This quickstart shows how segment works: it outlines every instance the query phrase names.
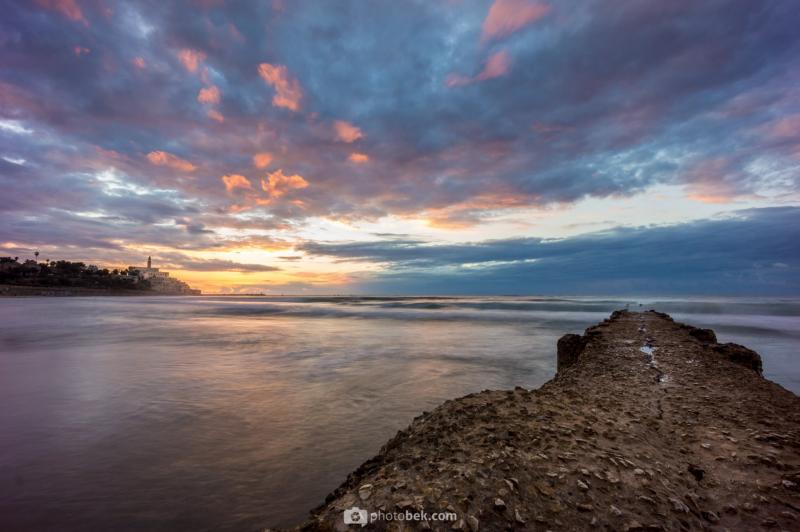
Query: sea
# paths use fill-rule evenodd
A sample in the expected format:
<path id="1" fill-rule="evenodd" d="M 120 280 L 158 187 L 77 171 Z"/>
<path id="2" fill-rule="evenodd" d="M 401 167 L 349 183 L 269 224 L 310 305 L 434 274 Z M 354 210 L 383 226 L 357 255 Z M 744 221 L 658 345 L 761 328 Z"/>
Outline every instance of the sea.
<path id="1" fill-rule="evenodd" d="M 765 376 L 800 394 L 800 299 L 549 297 L 270 297 L 202 296 L 192 297 L 0 298 L 0 530 L 118 530 L 255 530 L 296 525 L 358 466 L 377 453 L 383 443 L 417 416 L 449 399 L 486 389 L 536 388 L 554 376 L 556 340 L 565 333 L 578 333 L 620 308 L 659 310 L 671 314 L 676 320 L 715 330 L 721 342 L 738 342 L 761 353 Z"/>

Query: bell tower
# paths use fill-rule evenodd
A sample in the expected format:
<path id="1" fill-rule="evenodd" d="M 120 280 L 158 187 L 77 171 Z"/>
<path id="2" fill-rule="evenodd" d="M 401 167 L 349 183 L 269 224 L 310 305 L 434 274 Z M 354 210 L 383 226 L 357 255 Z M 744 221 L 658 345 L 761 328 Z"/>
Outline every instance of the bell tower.
<path id="1" fill-rule="evenodd" d="M 150 269 L 151 269 L 151 258 L 152 257 L 148 256 L 147 263 L 147 268 Z"/>

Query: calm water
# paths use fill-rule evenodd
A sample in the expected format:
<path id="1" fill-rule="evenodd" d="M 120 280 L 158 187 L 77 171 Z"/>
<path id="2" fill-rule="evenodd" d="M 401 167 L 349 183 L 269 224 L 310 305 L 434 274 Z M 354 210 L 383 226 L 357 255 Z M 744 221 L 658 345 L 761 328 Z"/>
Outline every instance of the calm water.
<path id="1" fill-rule="evenodd" d="M 800 300 L 617 300 L 593 298 L 469 298 L 377 299 L 200 297 L 196 298 L 46 298 L 0 299 L 0 530 L 248 530 L 296 524 L 358 465 L 375 454 L 383 443 L 423 410 L 430 410 L 444 400 L 487 388 L 536 387 L 554 375 L 556 338 L 567 332 L 579 332 L 627 303 L 667 311 L 677 319 L 716 330 L 721 341 L 734 341 L 758 350 L 764 358 L 766 376 L 800 393 Z"/>

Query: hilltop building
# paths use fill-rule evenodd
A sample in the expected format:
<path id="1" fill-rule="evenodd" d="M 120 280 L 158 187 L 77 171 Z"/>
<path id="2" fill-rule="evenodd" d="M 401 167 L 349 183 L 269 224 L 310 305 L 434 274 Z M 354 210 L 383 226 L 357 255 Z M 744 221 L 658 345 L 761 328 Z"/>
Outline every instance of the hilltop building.
<path id="1" fill-rule="evenodd" d="M 158 268 L 153 268 L 151 257 L 148 255 L 146 267 L 134 266 L 129 266 L 127 270 L 137 270 L 139 279 L 149 281 L 152 290 L 165 294 L 176 295 L 200 295 L 201 291 L 197 289 L 192 289 L 188 284 L 170 276 L 169 272 L 162 271 Z"/>

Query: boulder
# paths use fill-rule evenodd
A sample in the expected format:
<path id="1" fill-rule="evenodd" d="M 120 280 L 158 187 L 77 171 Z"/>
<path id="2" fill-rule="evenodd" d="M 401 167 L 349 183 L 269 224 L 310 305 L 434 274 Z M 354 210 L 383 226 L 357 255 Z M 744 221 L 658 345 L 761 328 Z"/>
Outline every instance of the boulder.
<path id="1" fill-rule="evenodd" d="M 694 328 L 688 333 L 693 337 L 702 343 L 711 344 L 716 344 L 717 340 L 716 336 L 713 330 L 710 329 Z"/>
<path id="2" fill-rule="evenodd" d="M 585 337 L 575 334 L 566 334 L 559 339 L 557 343 L 557 372 L 574 365 L 577 361 L 580 354 L 585 347 L 586 343 Z"/>
<path id="3" fill-rule="evenodd" d="M 713 347 L 714 351 L 730 361 L 756 371 L 760 376 L 762 373 L 762 361 L 760 355 L 756 352 L 741 345 L 733 343 L 727 343 L 725 344 L 718 344 Z"/>

